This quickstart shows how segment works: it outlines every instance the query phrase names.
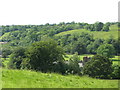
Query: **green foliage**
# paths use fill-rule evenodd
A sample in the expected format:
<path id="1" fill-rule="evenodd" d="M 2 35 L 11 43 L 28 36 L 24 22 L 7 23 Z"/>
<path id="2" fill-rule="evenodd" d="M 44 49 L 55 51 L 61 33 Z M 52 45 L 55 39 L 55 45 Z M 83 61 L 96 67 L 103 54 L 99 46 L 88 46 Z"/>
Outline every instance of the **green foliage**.
<path id="1" fill-rule="evenodd" d="M 103 31 L 109 31 L 109 26 L 105 25 L 102 30 Z"/>
<path id="2" fill-rule="evenodd" d="M 25 53 L 25 49 L 21 47 L 17 47 L 19 48 L 16 48 L 13 52 L 10 57 L 10 60 L 8 64 L 8 67 L 14 69 L 20 69 L 21 68 L 21 64 L 25 57 L 26 57 Z"/>
<path id="3" fill-rule="evenodd" d="M 116 55 L 120 55 L 120 37 L 113 43 L 112 43 L 115 49 L 115 51 Z"/>
<path id="4" fill-rule="evenodd" d="M 90 43 L 87 47 L 87 52 L 90 54 L 96 54 L 98 48 L 102 43 L 103 45 L 103 40 L 101 39 L 95 39 L 95 41 Z"/>
<path id="5" fill-rule="evenodd" d="M 78 64 L 80 57 L 79 59 L 78 53 L 76 53 L 70 58 L 71 59 L 67 61 L 67 60 L 63 62 L 60 62 L 54 65 L 55 70 L 54 68 L 55 72 L 56 72 L 60 73 L 64 75 L 72 74 L 83 75 L 81 73 L 81 69 Z"/>
<path id="6" fill-rule="evenodd" d="M 85 33 L 84 32 L 80 34 L 74 34 L 70 35 L 68 34 L 61 37 L 59 37 L 55 40 L 57 40 L 59 44 L 60 45 L 64 48 L 66 53 L 71 53 L 72 54 L 76 52 L 78 52 L 78 54 L 83 54 L 87 53 L 87 52 L 86 48 L 89 43 L 90 45 L 90 42 L 94 41 L 93 36 L 91 34 Z"/>
<path id="7" fill-rule="evenodd" d="M 80 61 L 74 60 L 69 60 L 67 65 L 66 63 L 65 65 L 66 67 L 65 68 L 66 72 L 65 70 L 65 74 L 71 74 L 82 75 L 81 70 L 83 70 L 79 67 L 78 62 Z"/>
<path id="8" fill-rule="evenodd" d="M 1 30 L 2 30 L 2 34 L 0 37 L 0 41 L 4 41 L 8 42 L 5 46 L 4 44 L 5 49 L 7 47 L 15 48 L 14 47 L 20 46 L 24 47 L 29 46 L 33 43 L 37 41 L 42 41 L 42 40 L 45 36 L 54 39 L 58 42 L 58 45 L 61 45 L 65 51 L 67 53 L 74 54 L 72 53 L 78 52 L 78 54 L 96 54 L 96 48 L 98 48 L 98 45 L 94 43 L 93 43 L 97 38 L 100 39 L 101 37 L 102 41 L 104 38 L 105 40 L 109 38 L 109 36 L 113 35 L 113 38 L 118 38 L 118 32 L 117 23 L 109 23 L 104 24 L 101 22 L 97 22 L 93 24 L 83 23 L 67 22 L 69 23 L 61 22 L 63 23 L 55 24 L 50 24 L 48 23 L 44 25 L 12 25 L 0 26 Z M 117 48 L 119 46 L 118 44 L 114 44 L 113 46 L 114 46 L 116 50 L 116 55 L 118 51 L 119 52 Z M 107 32 L 103 30 L 99 30 L 102 29 L 100 28 L 104 29 L 104 27 L 109 27 L 109 31 Z M 95 47 L 95 48 L 92 47 L 96 46 Z M 117 43 L 117 41 L 115 42 Z M 102 27 L 103 25 L 103 28 Z M 82 49 L 83 48 L 85 49 Z"/>
<path id="9" fill-rule="evenodd" d="M 120 79 L 120 66 L 118 65 L 113 65 L 113 71 L 111 75 L 112 79 Z"/>
<path id="10" fill-rule="evenodd" d="M 68 62 L 68 67 L 66 73 L 69 74 L 75 74 L 82 75 L 81 70 L 81 69 L 78 64 L 79 62 L 80 56 L 79 58 L 78 53 L 75 53 L 70 59 Z"/>
<path id="11" fill-rule="evenodd" d="M 110 74 L 111 74 L 113 70 L 112 69 L 112 60 L 111 62 L 108 58 L 98 55 L 94 55 L 96 56 L 93 56 L 91 60 L 86 63 L 83 69 L 84 74 L 86 74 L 90 76 L 90 77 L 103 78 L 110 78 Z"/>
<path id="12" fill-rule="evenodd" d="M 80 59 L 80 55 L 79 57 L 78 52 L 74 52 L 76 53 L 72 55 L 74 56 L 70 57 L 70 61 L 71 60 L 74 61 L 72 60 L 79 61 Z"/>
<path id="13" fill-rule="evenodd" d="M 77 42 L 73 44 L 71 52 L 72 54 L 76 52 L 78 52 L 79 56 L 81 54 L 85 54 L 86 52 L 86 48 L 84 44 L 80 42 Z"/>
<path id="14" fill-rule="evenodd" d="M 94 30 L 97 31 L 101 31 L 103 27 L 104 24 L 101 22 L 96 22 L 94 25 Z"/>
<path id="15" fill-rule="evenodd" d="M 13 51 L 7 48 L 2 48 L 2 58 L 7 58 L 9 54 L 10 55 L 12 52 Z"/>
<path id="16" fill-rule="evenodd" d="M 68 67 L 67 63 L 66 65 L 65 62 L 61 61 L 60 62 L 54 63 L 52 71 L 58 73 L 59 73 L 63 75 L 65 75 Z"/>
<path id="17" fill-rule="evenodd" d="M 100 45 L 97 50 L 97 54 L 100 55 L 110 58 L 114 57 L 115 53 L 115 47 L 114 49 L 113 45 L 109 44 L 102 44 L 104 45 Z"/>
<path id="18" fill-rule="evenodd" d="M 64 74 L 69 70 L 69 73 L 79 73 L 80 71 L 78 67 L 78 58 L 75 54 L 69 61 L 69 64 L 66 64 L 63 59 L 63 50 L 58 46 L 60 46 L 64 49 L 66 53 L 70 54 L 74 54 L 76 52 L 80 55 L 83 54 L 95 54 L 97 53 L 103 56 L 110 57 L 114 56 L 115 55 L 119 55 L 120 51 L 119 49 L 120 45 L 118 38 L 118 29 L 117 24 L 120 24 L 118 23 L 109 23 L 104 24 L 101 22 L 97 22 L 93 24 L 83 23 L 67 22 L 69 23 L 61 22 L 63 23 L 55 24 L 50 24 L 48 23 L 44 25 L 12 25 L 0 26 L 1 31 L 2 29 L 2 34 L 0 37 L 0 41 L 4 41 L 9 42 L 6 44 L 1 46 L 4 48 L 3 53 L 3 57 L 7 58 L 9 54 L 10 56 L 9 68 L 20 69 L 20 68 L 25 69 L 25 68 L 30 69 L 40 70 L 44 72 L 51 71 L 52 71 Z M 25 47 L 29 47 L 33 42 L 33 45 L 27 51 L 22 49 L 14 50 L 15 47 L 19 47 L 20 46 Z M 56 43 L 52 40 L 49 39 L 51 38 L 57 41 Z M 3 64 L 4 63 L 6 63 L 5 58 Z M 40 42 L 35 42 L 37 41 L 42 41 Z M 106 44 L 102 46 L 102 44 Z M 12 55 L 11 51 L 13 51 Z"/>
<path id="19" fill-rule="evenodd" d="M 34 43 L 33 42 L 31 49 L 30 47 L 27 53 L 27 56 L 29 60 L 28 64 L 29 63 L 31 67 L 31 69 L 43 71 L 42 72 L 52 71 L 53 67 L 54 69 L 54 64 L 55 62 L 59 62 L 64 60 L 63 57 L 64 52 L 63 52 L 62 48 L 58 46 L 56 42 L 52 40 L 47 40 L 49 41 L 42 41 Z"/>

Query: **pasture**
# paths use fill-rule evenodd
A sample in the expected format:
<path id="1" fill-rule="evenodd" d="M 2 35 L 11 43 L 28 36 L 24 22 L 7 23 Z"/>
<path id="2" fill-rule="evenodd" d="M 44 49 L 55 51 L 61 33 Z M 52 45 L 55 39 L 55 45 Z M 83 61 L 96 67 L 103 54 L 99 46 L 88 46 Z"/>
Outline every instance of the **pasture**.
<path id="1" fill-rule="evenodd" d="M 86 57 L 91 57 L 95 55 L 89 54 L 84 54 L 82 55 L 78 55 L 79 59 L 79 60 L 83 60 L 83 57 L 88 56 Z M 71 54 L 67 54 L 64 58 L 65 60 L 69 60 L 73 55 Z"/>
<path id="2" fill-rule="evenodd" d="M 120 65 L 120 56 L 116 56 L 113 58 L 110 59 L 113 60 L 113 64 Z"/>
<path id="3" fill-rule="evenodd" d="M 82 77 L 75 75 L 69 75 L 65 76 L 55 73 L 46 73 L 36 72 L 28 70 L 13 70 L 3 69 L 2 72 L 3 72 L 2 75 L 2 87 L 5 88 L 118 88 L 118 80 L 104 80 L 96 79 L 85 76 L 80 76 Z"/>

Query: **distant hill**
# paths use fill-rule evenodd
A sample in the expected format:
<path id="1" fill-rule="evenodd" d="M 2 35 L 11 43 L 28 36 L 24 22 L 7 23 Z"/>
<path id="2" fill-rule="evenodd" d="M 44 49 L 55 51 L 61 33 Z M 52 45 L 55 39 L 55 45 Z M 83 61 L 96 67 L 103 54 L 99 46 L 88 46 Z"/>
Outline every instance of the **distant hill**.
<path id="1" fill-rule="evenodd" d="M 83 23 L 78 23 L 73 22 L 69 23 L 64 23 L 54 24 L 36 25 L 12 25 L 0 26 L 0 28 L 2 31 L 2 33 L 0 37 L 0 42 L 8 42 L 8 43 L 3 45 L 3 48 L 6 49 L 11 49 L 11 51 L 14 47 L 18 47 L 20 46 L 24 47 L 24 48 L 29 46 L 33 43 L 39 41 L 46 40 L 49 38 L 53 39 L 57 41 L 58 45 L 62 46 L 65 51 L 65 52 L 73 54 L 74 53 L 79 51 L 82 54 L 95 54 L 97 49 L 101 44 L 106 43 L 113 44 L 116 50 L 117 50 L 116 42 L 117 42 L 118 34 L 118 22 L 112 23 L 108 22 L 108 23 L 97 22 L 93 24 Z M 79 47 L 78 45 L 78 44 L 82 45 L 80 47 L 83 46 L 81 49 L 81 50 L 75 49 L 75 48 Z M 107 29 L 105 28 L 106 26 L 107 28 Z M 83 48 L 85 49 L 83 50 L 82 50 Z M 119 51 L 115 51 L 117 52 Z M 96 48 L 93 48 L 94 47 Z"/>
<path id="2" fill-rule="evenodd" d="M 111 25 L 110 27 L 110 31 L 107 32 L 103 31 L 91 31 L 84 29 L 78 29 L 72 30 L 61 32 L 57 34 L 54 35 L 57 36 L 62 36 L 68 34 L 81 34 L 83 32 L 87 33 L 92 34 L 95 39 L 97 38 L 106 39 L 110 38 L 111 37 L 115 39 L 119 38 L 118 37 L 118 26 L 116 25 Z"/>

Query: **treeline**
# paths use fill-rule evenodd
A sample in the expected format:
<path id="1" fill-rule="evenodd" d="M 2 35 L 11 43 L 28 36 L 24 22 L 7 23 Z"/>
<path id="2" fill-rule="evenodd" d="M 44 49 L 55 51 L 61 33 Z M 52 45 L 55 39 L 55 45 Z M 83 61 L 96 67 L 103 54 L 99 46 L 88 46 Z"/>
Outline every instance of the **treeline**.
<path id="1" fill-rule="evenodd" d="M 119 55 L 120 51 L 119 52 L 120 46 L 120 44 L 119 39 L 113 39 L 111 36 L 110 38 L 105 40 L 103 39 L 94 39 L 93 35 L 89 34 L 90 33 L 73 34 L 69 34 L 61 36 L 55 36 L 55 34 L 65 31 L 67 31 L 77 29 L 86 29 L 92 31 L 105 31 L 109 32 L 109 28 L 111 25 L 118 24 L 119 27 L 119 23 L 118 22 L 112 23 L 108 22 L 108 23 L 97 22 L 93 24 L 83 23 L 74 23 L 76 22 L 67 23 L 61 22 L 63 23 L 55 24 L 50 24 L 48 23 L 44 25 L 12 25 L 0 26 L 1 31 L 0 29 L 2 35 L 1 36 L 0 40 L 3 42 L 8 42 L 7 44 L 3 46 L 3 52 L 8 51 L 5 49 L 9 49 L 10 51 L 10 47 L 12 49 L 15 47 L 21 46 L 26 47 L 30 46 L 34 42 L 43 40 L 47 38 L 51 38 L 57 41 L 58 45 L 62 46 L 64 49 L 66 53 L 73 54 L 76 52 L 78 52 L 78 54 L 96 54 L 97 52 L 97 48 L 101 46 L 99 45 L 106 44 L 110 44 L 114 47 L 115 55 Z M 108 27 L 107 28 L 107 29 L 104 28 Z"/>
<path id="2" fill-rule="evenodd" d="M 114 52 L 114 55 L 119 55 L 120 53 L 119 48 L 120 50 L 120 38 L 116 39 L 113 39 L 111 36 L 109 39 L 103 40 L 105 39 L 101 39 L 97 38 L 99 39 L 95 39 L 92 37 L 94 36 L 88 33 L 82 33 L 80 34 L 69 34 L 61 36 L 56 37 L 56 38 L 54 39 L 58 41 L 58 45 L 60 45 L 64 48 L 66 53 L 71 54 L 75 54 L 73 53 L 78 52 L 79 56 L 81 54 L 96 54 L 97 52 L 97 50 L 101 45 L 106 44 L 111 44 L 114 49 L 114 50 L 110 52 Z"/>
<path id="3" fill-rule="evenodd" d="M 61 32 L 70 30 L 79 29 L 86 29 L 92 31 L 109 31 L 109 27 L 110 25 L 119 24 L 118 22 L 112 23 L 108 22 L 104 24 L 105 23 L 99 22 L 97 22 L 93 24 L 83 23 L 74 23 L 76 22 L 67 23 L 61 22 L 63 23 L 55 24 L 50 24 L 48 23 L 44 25 L 12 25 L 0 26 L 0 30 L 1 36 L 5 34 L 6 33 L 10 34 L 9 35 L 9 36 L 1 38 L 1 41 L 6 41 L 8 42 L 14 40 L 20 40 L 24 38 L 25 39 L 30 41 L 30 39 L 32 43 L 34 41 L 39 41 L 40 39 L 43 35 L 52 36 Z"/>

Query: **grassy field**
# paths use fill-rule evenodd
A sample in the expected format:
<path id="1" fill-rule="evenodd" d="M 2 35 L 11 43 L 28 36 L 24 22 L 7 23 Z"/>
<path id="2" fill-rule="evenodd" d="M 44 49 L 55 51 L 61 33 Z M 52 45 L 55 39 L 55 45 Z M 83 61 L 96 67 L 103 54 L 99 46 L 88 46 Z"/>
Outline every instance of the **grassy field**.
<path id="1" fill-rule="evenodd" d="M 112 25 L 111 27 L 110 25 L 110 31 L 109 32 L 99 31 L 92 31 L 92 32 L 88 30 L 84 29 L 79 29 L 67 31 L 56 34 L 55 36 L 60 36 L 68 34 L 76 34 L 74 33 L 81 34 L 83 32 L 87 33 L 92 34 L 95 39 L 97 38 L 106 39 L 110 38 L 110 36 L 111 36 L 116 39 L 118 38 L 118 27 L 116 25 Z"/>
<path id="2" fill-rule="evenodd" d="M 119 61 L 113 61 L 113 64 L 120 65 L 120 61 L 120 56 L 116 56 L 113 58 L 109 58 L 112 60 L 119 60 Z M 86 57 L 91 57 L 95 55 L 89 54 L 84 54 L 82 55 L 77 55 L 79 56 L 79 60 L 83 60 L 83 57 L 88 56 Z M 70 58 L 74 55 L 69 55 L 67 54 L 65 58 L 64 56 L 65 60 L 70 60 Z"/>
<path id="3" fill-rule="evenodd" d="M 3 70 L 2 73 L 2 87 L 5 88 L 117 88 L 118 86 L 118 80 L 104 80 L 96 79 L 85 76 L 81 77 L 76 75 L 69 75 L 65 76 L 55 73 L 44 73 L 38 72 L 27 70 L 15 70 L 1 69 Z M 79 55 L 80 59 L 81 61 L 83 57 L 86 56 L 92 57 L 94 55 L 85 54 L 83 55 Z M 68 56 L 64 58 L 67 60 L 70 60 L 68 59 L 74 55 L 65 55 Z M 6 67 L 7 66 L 6 64 L 8 63 L 9 59 L 10 58 L 6 59 L 4 63 L 5 63 Z M 111 59 L 118 60 L 118 56 L 116 56 L 113 58 Z M 113 64 L 118 64 L 118 61 L 113 61 Z"/>
<path id="4" fill-rule="evenodd" d="M 90 78 L 86 76 L 82 77 L 73 75 L 64 76 L 59 74 L 51 73 L 46 73 L 36 72 L 28 70 L 11 70 L 3 69 L 2 76 L 2 82 L 3 88 L 117 88 L 118 86 L 118 80 L 102 80 Z"/>
<path id="5" fill-rule="evenodd" d="M 110 59 L 114 60 L 118 60 L 117 61 L 113 61 L 113 64 L 120 65 L 120 56 L 114 56 L 116 57 Z"/>
<path id="6" fill-rule="evenodd" d="M 95 55 L 89 54 L 84 54 L 82 55 L 78 55 L 81 61 L 82 59 L 83 61 L 83 57 L 88 56 L 86 57 L 91 57 Z M 65 60 L 69 60 L 73 55 L 69 55 L 67 54 L 65 58 Z"/>

